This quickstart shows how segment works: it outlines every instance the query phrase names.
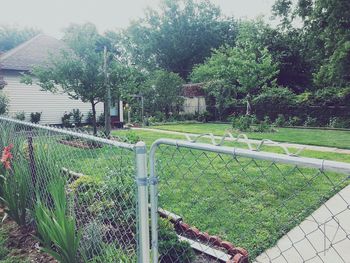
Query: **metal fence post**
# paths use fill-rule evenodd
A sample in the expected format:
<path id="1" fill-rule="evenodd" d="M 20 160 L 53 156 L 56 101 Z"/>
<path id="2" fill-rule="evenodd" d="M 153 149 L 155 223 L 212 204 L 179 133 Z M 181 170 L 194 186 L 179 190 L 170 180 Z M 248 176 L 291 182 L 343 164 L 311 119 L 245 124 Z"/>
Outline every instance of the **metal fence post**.
<path id="1" fill-rule="evenodd" d="M 138 236 L 139 252 L 138 263 L 150 263 L 150 251 L 149 228 L 149 219 L 148 196 L 148 188 L 147 165 L 147 153 L 146 146 L 144 142 L 138 142 L 135 147 L 136 153 L 136 178 L 138 189 L 138 232 L 139 230 Z"/>
<path id="2" fill-rule="evenodd" d="M 159 252 L 158 251 L 158 178 L 156 173 L 155 162 L 155 153 L 158 146 L 158 145 L 159 144 L 155 143 L 151 146 L 149 157 L 150 167 L 150 192 L 151 212 L 151 216 L 152 250 L 152 262 L 154 263 L 158 263 Z"/>

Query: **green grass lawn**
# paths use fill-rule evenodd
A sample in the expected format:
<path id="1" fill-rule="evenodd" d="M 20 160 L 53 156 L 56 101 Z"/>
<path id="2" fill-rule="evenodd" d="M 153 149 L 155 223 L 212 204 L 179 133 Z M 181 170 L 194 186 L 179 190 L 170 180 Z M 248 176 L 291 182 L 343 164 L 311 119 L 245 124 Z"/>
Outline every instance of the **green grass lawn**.
<path id="1" fill-rule="evenodd" d="M 248 158 L 234 158 L 230 156 L 166 146 L 161 146 L 157 155 L 157 169 L 160 180 L 159 189 L 159 206 L 183 217 L 186 222 L 197 227 L 202 231 L 206 231 L 212 235 L 217 235 L 239 246 L 247 248 L 250 253 L 252 259 L 259 254 L 276 243 L 278 239 L 295 226 L 301 222 L 324 202 L 347 184 L 346 176 L 333 173 L 323 174 L 314 169 L 298 168 L 289 165 L 273 164 L 269 162 L 252 160 Z M 149 146 L 157 139 L 161 138 L 184 139 L 182 135 L 171 135 L 145 131 L 113 131 L 114 135 L 124 136 L 130 133 L 137 134 Z M 350 162 L 350 155 L 309 151 L 304 151 L 300 155 L 310 157 Z M 282 152 L 279 148 L 265 146 L 263 151 Z M 224 145 L 246 147 L 244 144 L 229 142 Z M 201 139 L 202 142 L 209 142 L 208 139 Z"/>
<path id="2" fill-rule="evenodd" d="M 249 139 L 270 139 L 275 141 L 304 144 L 324 146 L 350 149 L 350 131 L 329 130 L 315 129 L 282 128 L 277 128 L 277 132 L 271 133 L 265 133 L 251 132 L 246 133 Z M 204 123 L 199 123 L 197 124 L 181 124 L 153 126 L 150 128 L 154 128 L 166 130 L 201 134 L 202 133 L 212 133 L 216 135 L 223 135 L 225 131 L 232 128 L 230 124 Z"/>

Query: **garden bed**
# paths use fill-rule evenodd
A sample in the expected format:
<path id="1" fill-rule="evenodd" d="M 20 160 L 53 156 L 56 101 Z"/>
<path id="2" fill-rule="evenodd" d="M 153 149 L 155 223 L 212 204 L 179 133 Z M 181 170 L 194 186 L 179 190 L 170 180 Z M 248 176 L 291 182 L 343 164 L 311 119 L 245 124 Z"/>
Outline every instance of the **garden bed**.
<path id="1" fill-rule="evenodd" d="M 55 259 L 45 253 L 41 251 L 39 243 L 34 237 L 35 233 L 34 228 L 30 226 L 26 227 L 20 227 L 13 221 L 8 217 L 0 224 L 2 233 L 6 235 L 6 239 L 5 244 L 6 248 L 2 247 L 2 251 L 6 249 L 8 253 L 7 255 L 1 255 L 1 260 L 8 260 L 5 262 L 14 262 L 18 263 L 22 262 L 51 263 L 58 263 Z M 0 218 L 4 218 L 4 208 L 0 206 Z"/>

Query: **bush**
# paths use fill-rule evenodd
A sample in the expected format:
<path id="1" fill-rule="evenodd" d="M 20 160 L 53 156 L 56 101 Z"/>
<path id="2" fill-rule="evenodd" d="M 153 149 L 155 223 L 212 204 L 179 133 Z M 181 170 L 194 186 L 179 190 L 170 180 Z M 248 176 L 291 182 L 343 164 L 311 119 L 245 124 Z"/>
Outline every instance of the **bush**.
<path id="1" fill-rule="evenodd" d="M 0 93 L 0 115 L 3 115 L 7 113 L 8 112 L 8 108 L 9 100 L 6 95 L 1 92 Z"/>
<path id="2" fill-rule="evenodd" d="M 332 128 L 350 128 L 350 119 L 339 118 L 337 117 L 333 117 L 331 118 L 330 119 L 329 124 L 328 126 Z"/>
<path id="3" fill-rule="evenodd" d="M 298 126 L 302 125 L 302 121 L 299 117 L 295 116 L 293 117 L 289 117 L 288 121 L 287 122 L 287 126 Z"/>
<path id="4" fill-rule="evenodd" d="M 93 115 L 91 111 L 89 111 L 87 115 L 86 122 L 87 124 L 92 125 L 93 121 Z"/>
<path id="5" fill-rule="evenodd" d="M 285 127 L 287 123 L 286 119 L 283 114 L 279 114 L 274 123 L 276 125 L 274 126 L 281 127 Z"/>
<path id="6" fill-rule="evenodd" d="M 247 132 L 252 131 L 252 126 L 256 121 L 256 117 L 252 115 L 240 115 L 242 116 L 233 117 L 232 122 L 232 124 L 233 128 L 243 132 Z"/>
<path id="7" fill-rule="evenodd" d="M 79 127 L 80 125 L 81 127 L 83 116 L 84 116 L 79 109 L 73 109 L 71 113 L 72 113 L 74 124 Z"/>
<path id="8" fill-rule="evenodd" d="M 258 122 L 256 126 L 253 130 L 255 132 L 272 132 L 276 131 L 271 127 L 271 122 L 269 117 L 267 116 L 265 116 L 264 120 Z"/>
<path id="9" fill-rule="evenodd" d="M 97 121 L 97 125 L 100 126 L 104 127 L 105 123 L 105 117 L 104 113 L 102 113 L 98 116 Z"/>
<path id="10" fill-rule="evenodd" d="M 33 113 L 33 111 L 30 115 L 30 120 L 31 122 L 36 124 L 40 122 L 41 116 L 42 113 L 38 112 Z"/>
<path id="11" fill-rule="evenodd" d="M 25 112 L 23 111 L 21 112 L 17 112 L 15 115 L 15 119 L 17 119 L 23 121 L 25 120 Z"/>
<path id="12" fill-rule="evenodd" d="M 66 111 L 61 119 L 62 121 L 62 126 L 65 127 L 69 128 L 72 127 L 72 120 L 71 122 L 72 117 L 72 113 L 68 112 L 70 113 L 66 113 Z"/>
<path id="13" fill-rule="evenodd" d="M 312 116 L 307 116 L 307 117 L 303 125 L 306 127 L 315 127 L 319 126 L 316 118 L 310 117 Z"/>
<path id="14" fill-rule="evenodd" d="M 169 221 L 162 219 L 159 222 L 159 263 L 166 263 L 170 262 L 175 263 L 189 263 L 193 261 L 195 257 L 193 250 L 188 242 L 183 241 L 179 241 L 173 226 Z"/>
<path id="15" fill-rule="evenodd" d="M 44 251 L 52 256 L 61 263 L 79 263 L 78 252 L 79 244 L 81 235 L 79 231 L 77 231 L 75 217 L 67 214 L 67 202 L 65 190 L 65 185 L 63 179 L 61 179 L 54 182 L 52 182 L 49 187 L 49 191 L 53 202 L 53 208 L 51 209 L 46 206 L 38 196 L 34 212 L 37 229 L 44 247 Z"/>

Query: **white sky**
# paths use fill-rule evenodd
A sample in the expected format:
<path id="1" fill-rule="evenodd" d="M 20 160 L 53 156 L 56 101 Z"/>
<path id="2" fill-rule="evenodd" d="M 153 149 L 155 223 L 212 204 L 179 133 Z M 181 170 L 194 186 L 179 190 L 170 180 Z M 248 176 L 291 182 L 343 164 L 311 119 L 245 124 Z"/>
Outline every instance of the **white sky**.
<path id="1" fill-rule="evenodd" d="M 47 34 L 58 37 L 60 37 L 62 28 L 66 27 L 71 23 L 78 23 L 91 22 L 97 25 L 98 29 L 102 32 L 109 29 L 126 28 L 130 22 L 132 20 L 142 16 L 146 7 L 156 7 L 160 0 L 0 0 L 0 25 L 14 25 L 22 27 L 34 27 L 42 30 Z M 212 0 L 210 1 L 220 6 L 224 14 L 228 15 L 232 15 L 236 18 L 254 18 L 261 15 L 265 15 L 268 19 L 271 15 L 271 8 L 275 0 Z"/>

